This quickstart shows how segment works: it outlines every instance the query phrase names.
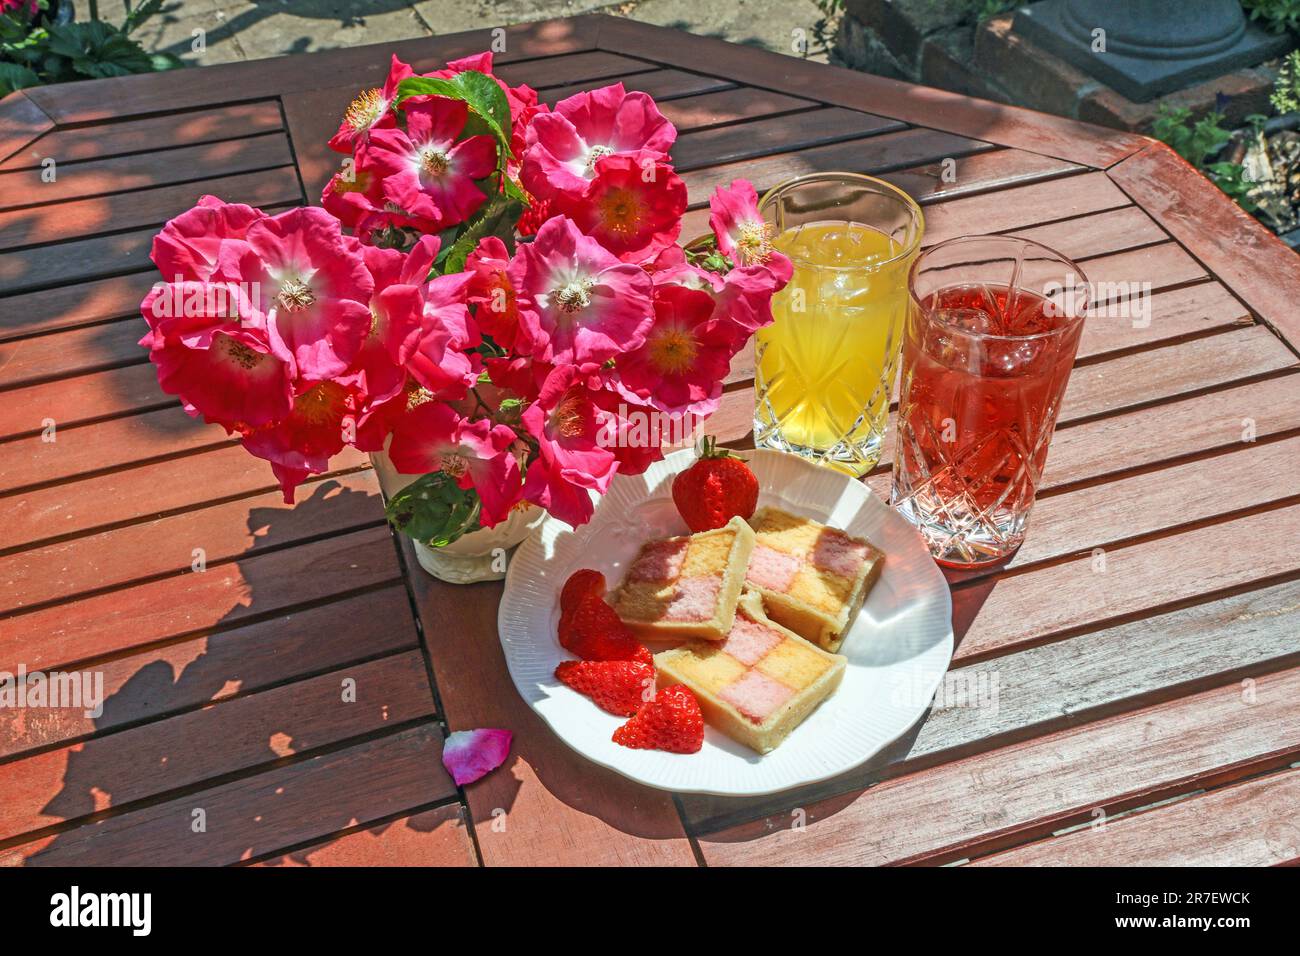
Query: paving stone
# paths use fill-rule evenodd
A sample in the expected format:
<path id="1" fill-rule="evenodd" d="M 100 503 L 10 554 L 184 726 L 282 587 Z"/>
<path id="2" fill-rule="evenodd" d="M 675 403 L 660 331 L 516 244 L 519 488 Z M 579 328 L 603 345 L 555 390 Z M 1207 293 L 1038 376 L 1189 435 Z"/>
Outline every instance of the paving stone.
<path id="1" fill-rule="evenodd" d="M 253 59 L 428 36 L 433 33 L 405 0 L 260 0 L 254 3 L 216 0 L 227 30 L 232 33 L 246 58 Z"/>
<path id="2" fill-rule="evenodd" d="M 768 49 L 774 51 L 826 62 L 827 52 L 818 35 L 818 24 L 825 17 L 818 4 L 809 0 L 736 0 L 726 3 L 702 3 L 697 0 L 638 0 L 604 12 L 617 12 L 632 19 Z"/>

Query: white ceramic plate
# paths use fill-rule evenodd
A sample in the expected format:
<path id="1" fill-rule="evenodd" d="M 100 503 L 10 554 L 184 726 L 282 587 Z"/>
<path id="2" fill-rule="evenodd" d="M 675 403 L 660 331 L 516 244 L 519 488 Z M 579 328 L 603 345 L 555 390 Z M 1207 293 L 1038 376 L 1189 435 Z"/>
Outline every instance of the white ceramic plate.
<path id="1" fill-rule="evenodd" d="M 617 476 L 607 494 L 598 501 L 592 522 L 576 530 L 550 517 L 518 548 L 509 567 L 499 613 L 499 633 L 512 678 L 521 695 L 566 743 L 589 759 L 647 785 L 671 791 L 739 796 L 771 793 L 829 778 L 859 765 L 900 736 L 924 714 L 950 663 L 953 648 L 950 589 L 913 528 L 857 480 L 786 454 L 763 450 L 744 453 L 760 484 L 759 506 L 774 505 L 866 538 L 887 554 L 883 571 L 840 650 L 849 661 L 841 686 L 771 754 L 759 756 L 709 726 L 702 751 L 691 756 L 630 749 L 612 743 L 611 735 L 622 722 L 554 678 L 556 664 L 572 657 L 557 643 L 558 592 L 572 571 L 585 567 L 601 570 L 613 588 L 645 539 L 687 532 L 671 500 L 671 479 L 695 459 L 691 449 L 672 454 L 640 476 Z"/>

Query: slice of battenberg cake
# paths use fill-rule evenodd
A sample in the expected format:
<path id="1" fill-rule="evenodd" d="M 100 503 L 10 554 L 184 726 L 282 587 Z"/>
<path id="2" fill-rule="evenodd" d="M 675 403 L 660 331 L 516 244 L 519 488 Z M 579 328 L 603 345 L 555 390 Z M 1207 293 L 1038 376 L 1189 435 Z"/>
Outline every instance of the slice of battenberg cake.
<path id="1" fill-rule="evenodd" d="M 654 655 L 660 686 L 682 683 L 695 693 L 706 721 L 727 735 L 761 754 L 775 749 L 839 684 L 845 672 L 846 658 L 826 652 L 766 617 L 761 599 L 756 592 L 746 591 L 740 600 L 733 625 L 726 639 L 720 643 L 696 640 Z"/>
<path id="2" fill-rule="evenodd" d="M 768 616 L 826 650 L 837 652 L 849 627 L 882 569 L 885 554 L 868 542 L 808 519 L 766 506 L 755 513 L 749 521 L 757 535 L 746 576 L 746 586 L 761 593 Z"/>
<path id="3" fill-rule="evenodd" d="M 644 638 L 664 640 L 698 637 L 716 641 L 724 639 L 732 627 L 736 604 L 743 587 L 746 567 L 754 544 L 754 532 L 739 516 L 720 529 L 690 535 L 649 541 L 642 547 L 611 601 L 620 618 L 635 632 Z"/>

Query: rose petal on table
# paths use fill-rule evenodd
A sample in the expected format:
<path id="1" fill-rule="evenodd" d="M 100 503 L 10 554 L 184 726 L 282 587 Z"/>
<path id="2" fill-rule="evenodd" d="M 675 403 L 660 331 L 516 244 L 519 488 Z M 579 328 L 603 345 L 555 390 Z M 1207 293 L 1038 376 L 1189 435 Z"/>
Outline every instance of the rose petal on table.
<path id="1" fill-rule="evenodd" d="M 505 761 L 509 753 L 513 735 L 511 730 L 484 728 L 450 733 L 444 744 L 442 758 L 444 765 L 457 785 L 463 785 L 477 780 L 498 767 Z"/>

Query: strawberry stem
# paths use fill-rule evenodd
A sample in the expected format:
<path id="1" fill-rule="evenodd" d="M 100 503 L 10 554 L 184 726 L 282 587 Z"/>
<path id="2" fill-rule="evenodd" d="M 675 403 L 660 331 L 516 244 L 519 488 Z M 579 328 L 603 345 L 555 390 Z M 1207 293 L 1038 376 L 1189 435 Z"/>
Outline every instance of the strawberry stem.
<path id="1" fill-rule="evenodd" d="M 733 457 L 742 462 L 746 460 L 741 458 L 728 449 L 717 445 L 716 435 L 704 435 L 697 446 L 697 458 L 702 459 L 719 459 Z"/>

